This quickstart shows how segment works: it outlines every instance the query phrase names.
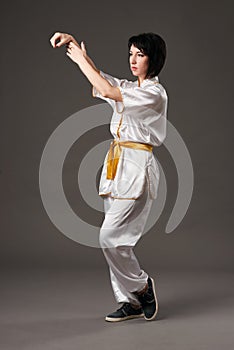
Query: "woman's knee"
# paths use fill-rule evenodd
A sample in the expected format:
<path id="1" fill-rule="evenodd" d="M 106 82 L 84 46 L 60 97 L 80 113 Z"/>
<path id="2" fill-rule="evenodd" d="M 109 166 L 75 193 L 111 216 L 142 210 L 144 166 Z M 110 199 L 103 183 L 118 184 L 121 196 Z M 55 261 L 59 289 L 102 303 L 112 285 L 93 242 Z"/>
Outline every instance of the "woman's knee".
<path id="1" fill-rule="evenodd" d="M 113 248 L 113 243 L 111 238 L 113 234 L 113 230 L 110 228 L 103 227 L 100 229 L 99 238 L 99 243 L 102 249 L 103 248 L 110 248 L 112 246 Z"/>

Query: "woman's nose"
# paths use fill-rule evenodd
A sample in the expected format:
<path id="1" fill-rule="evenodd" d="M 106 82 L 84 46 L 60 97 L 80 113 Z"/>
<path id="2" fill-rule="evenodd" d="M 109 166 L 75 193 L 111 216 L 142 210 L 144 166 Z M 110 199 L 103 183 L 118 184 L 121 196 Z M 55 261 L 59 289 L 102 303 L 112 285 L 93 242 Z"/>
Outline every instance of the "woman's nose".
<path id="1" fill-rule="evenodd" d="M 132 64 L 133 63 L 136 63 L 136 59 L 133 55 L 130 60 Z"/>

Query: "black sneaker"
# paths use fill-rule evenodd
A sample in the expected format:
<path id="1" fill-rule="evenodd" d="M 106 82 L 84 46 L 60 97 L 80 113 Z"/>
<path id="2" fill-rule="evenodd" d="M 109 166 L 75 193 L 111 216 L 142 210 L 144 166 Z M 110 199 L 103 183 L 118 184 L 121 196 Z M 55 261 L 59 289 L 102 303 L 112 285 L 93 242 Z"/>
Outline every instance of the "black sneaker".
<path id="1" fill-rule="evenodd" d="M 130 303 L 125 302 L 121 307 L 114 312 L 106 316 L 105 320 L 111 322 L 115 322 L 122 321 L 130 319 L 143 317 L 144 315 L 142 308 L 140 308 L 136 309 L 132 307 Z"/>
<path id="2" fill-rule="evenodd" d="M 148 288 L 146 292 L 142 294 L 138 294 L 137 292 L 134 292 L 141 304 L 144 314 L 144 318 L 149 321 L 155 319 L 158 311 L 158 304 L 155 289 L 154 279 L 149 277 L 147 281 L 148 283 Z"/>

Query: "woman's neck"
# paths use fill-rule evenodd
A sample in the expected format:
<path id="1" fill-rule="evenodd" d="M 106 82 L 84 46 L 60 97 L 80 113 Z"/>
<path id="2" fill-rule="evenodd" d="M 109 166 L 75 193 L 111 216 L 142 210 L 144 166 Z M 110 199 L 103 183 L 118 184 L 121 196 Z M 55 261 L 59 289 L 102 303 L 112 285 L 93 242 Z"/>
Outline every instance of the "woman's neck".
<path id="1" fill-rule="evenodd" d="M 146 77 L 147 76 L 142 77 L 144 76 L 138 76 L 138 85 L 139 87 L 142 83 L 144 79 L 145 81 Z"/>

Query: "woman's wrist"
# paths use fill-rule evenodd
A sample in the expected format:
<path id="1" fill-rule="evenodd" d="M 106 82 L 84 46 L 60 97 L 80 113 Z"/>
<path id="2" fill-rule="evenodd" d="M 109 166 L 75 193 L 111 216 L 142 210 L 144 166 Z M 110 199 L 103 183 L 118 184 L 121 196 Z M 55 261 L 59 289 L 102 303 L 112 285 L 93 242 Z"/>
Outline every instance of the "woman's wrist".
<path id="1" fill-rule="evenodd" d="M 75 38 L 71 35 L 70 34 L 71 40 L 75 45 L 79 46 L 79 45 Z"/>
<path id="2" fill-rule="evenodd" d="M 87 63 L 91 65 L 88 60 L 87 57 L 84 56 L 84 54 L 82 55 L 78 58 L 77 62 L 76 62 L 79 67 L 87 64 Z"/>

